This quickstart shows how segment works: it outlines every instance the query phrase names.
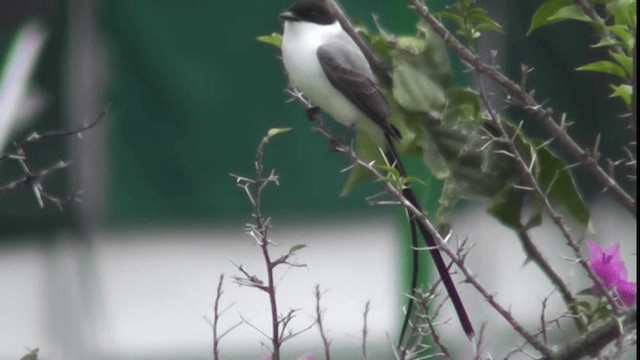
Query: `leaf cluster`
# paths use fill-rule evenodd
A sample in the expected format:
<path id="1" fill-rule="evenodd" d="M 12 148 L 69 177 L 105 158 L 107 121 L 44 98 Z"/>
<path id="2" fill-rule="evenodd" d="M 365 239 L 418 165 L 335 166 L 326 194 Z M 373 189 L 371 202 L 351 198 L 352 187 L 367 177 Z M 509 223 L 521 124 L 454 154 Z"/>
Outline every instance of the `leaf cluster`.
<path id="1" fill-rule="evenodd" d="M 454 3 L 448 6 L 442 11 L 436 13 L 441 19 L 451 21 L 457 27 L 455 34 L 465 39 L 468 45 L 473 45 L 480 37 L 483 31 L 487 31 L 502 32 L 501 26 L 487 14 L 485 9 L 477 5 L 475 0 L 463 0 Z"/>
<path id="2" fill-rule="evenodd" d="M 564 161 L 549 148 L 547 144 L 535 139 L 529 139 L 516 127 L 506 122 L 505 123 L 510 129 L 514 143 L 521 154 L 530 154 L 525 159 L 530 165 L 530 171 L 546 197 L 554 201 L 565 210 L 567 214 L 585 226 L 589 225 L 590 217 L 590 212 L 578 188 L 572 175 Z M 542 205 L 539 199 L 532 197 L 533 205 L 533 210 L 529 215 L 524 212 L 526 201 L 532 190 L 519 178 L 515 178 L 509 183 L 505 185 L 493 199 L 488 211 L 494 217 L 504 225 L 516 231 L 527 230 L 542 224 Z M 505 153 L 501 153 L 505 157 L 510 156 Z"/>
<path id="3" fill-rule="evenodd" d="M 593 288 L 589 288 L 582 291 L 577 294 L 579 297 L 570 305 L 575 307 L 580 317 L 580 319 L 584 324 L 591 325 L 598 323 L 599 321 L 611 318 L 614 314 L 613 310 L 611 306 L 602 295 L 597 293 Z"/>
<path id="4" fill-rule="evenodd" d="M 633 58 L 635 50 L 637 23 L 636 0 L 597 0 L 578 4 L 572 0 L 547 0 L 534 14 L 528 31 L 528 35 L 542 27 L 564 21 L 578 21 L 590 25 L 599 35 L 598 41 L 591 46 L 595 48 L 602 48 L 607 49 L 608 58 L 597 60 L 578 67 L 576 70 L 602 73 L 612 75 L 615 80 L 611 82 L 610 86 L 612 90 L 611 97 L 619 97 L 629 109 L 632 105 L 633 91 L 632 87 L 633 67 Z"/>
<path id="5" fill-rule="evenodd" d="M 513 230 L 540 224 L 540 205 L 529 220 L 522 220 L 528 192 L 522 189 L 520 176 L 501 141 L 495 141 L 495 135 L 482 109 L 478 92 L 468 87 L 456 87 L 451 84 L 451 68 L 446 48 L 442 41 L 426 24 L 419 22 L 413 35 L 395 35 L 385 30 L 376 19 L 376 27 L 372 31 L 359 24 L 357 30 L 377 56 L 386 63 L 390 82 L 380 84 L 392 110 L 390 121 L 401 132 L 402 140 L 397 146 L 402 155 L 421 156 L 425 165 L 435 177 L 444 181 L 444 188 L 439 202 L 438 221 L 445 224 L 448 213 L 460 199 L 478 197 L 493 199 L 488 212 Z M 529 139 L 507 120 L 507 126 L 512 130 L 513 140 L 523 152 L 529 154 L 533 173 L 549 196 L 560 204 L 573 217 L 586 225 L 589 220 L 589 212 L 564 162 L 540 141 Z M 458 34 L 474 41 L 485 30 L 500 31 L 500 27 L 473 0 L 463 0 L 451 5 L 437 15 L 458 24 Z M 362 160 L 376 164 L 399 189 L 416 182 L 415 178 L 403 179 L 386 161 L 377 144 L 365 134 L 357 132 L 354 144 L 355 151 Z M 364 168 L 353 167 L 341 194 L 346 195 L 370 175 Z M 257 40 L 279 48 L 282 35 L 261 36 Z"/>

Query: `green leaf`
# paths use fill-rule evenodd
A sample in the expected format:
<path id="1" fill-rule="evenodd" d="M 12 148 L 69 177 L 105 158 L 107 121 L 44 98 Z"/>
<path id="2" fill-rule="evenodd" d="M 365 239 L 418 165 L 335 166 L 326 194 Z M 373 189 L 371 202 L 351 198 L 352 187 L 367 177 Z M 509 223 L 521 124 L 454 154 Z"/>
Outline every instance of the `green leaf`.
<path id="1" fill-rule="evenodd" d="M 502 32 L 502 28 L 499 23 L 498 23 L 492 19 L 488 19 L 488 21 L 480 22 L 482 23 L 477 24 L 476 29 L 480 31 L 487 31 Z"/>
<path id="2" fill-rule="evenodd" d="M 391 45 L 389 41 L 384 37 L 380 35 L 374 35 L 369 38 L 370 44 L 371 49 L 377 54 L 386 60 L 390 59 Z"/>
<path id="3" fill-rule="evenodd" d="M 614 17 L 614 23 L 616 24 L 625 25 L 631 28 L 635 28 L 637 23 L 636 4 L 636 0 L 618 0 L 609 2 L 606 6 L 607 12 Z"/>
<path id="4" fill-rule="evenodd" d="M 417 56 L 421 54 L 425 51 L 426 47 L 425 41 L 419 37 L 409 36 L 403 36 L 397 38 L 395 42 L 395 47 L 408 53 L 412 55 Z"/>
<path id="5" fill-rule="evenodd" d="M 625 71 L 623 67 L 617 64 L 607 60 L 601 60 L 595 62 L 584 65 L 575 69 L 578 71 L 587 71 L 604 73 L 614 75 L 623 79 L 627 78 Z"/>
<path id="6" fill-rule="evenodd" d="M 289 250 L 289 254 L 292 254 L 308 246 L 304 244 L 294 244 Z"/>
<path id="7" fill-rule="evenodd" d="M 632 64 L 633 60 L 630 56 L 613 52 L 610 52 L 610 54 L 614 59 L 624 70 L 627 78 L 630 78 L 632 73 Z"/>
<path id="8" fill-rule="evenodd" d="M 605 305 L 599 307 L 593 312 L 592 317 L 593 322 L 603 319 L 608 319 L 612 317 L 613 313 L 612 309 L 606 305 L 605 301 Z"/>
<path id="9" fill-rule="evenodd" d="M 614 35 L 621 41 L 628 52 L 632 52 L 635 41 L 634 33 L 630 30 L 628 26 L 615 24 L 614 25 L 608 26 L 607 29 L 609 31 Z"/>
<path id="10" fill-rule="evenodd" d="M 626 105 L 630 107 L 632 102 L 632 93 L 633 89 L 631 85 L 624 84 L 616 86 L 617 85 L 611 85 L 609 86 L 613 89 L 613 93 L 609 96 L 612 97 L 619 97 L 624 101 Z"/>
<path id="11" fill-rule="evenodd" d="M 446 48 L 438 38 L 427 28 L 419 28 L 418 30 L 423 33 L 424 37 L 401 37 L 396 40 L 396 46 L 391 54 L 392 62 L 391 76 L 393 81 L 392 92 L 393 96 L 400 106 L 406 110 L 413 112 L 423 112 L 438 111 L 442 109 L 445 103 L 445 90 L 449 85 L 451 77 L 450 65 Z"/>
<path id="12" fill-rule="evenodd" d="M 575 301 L 571 303 L 571 307 L 572 306 L 578 309 L 583 313 L 590 314 L 592 311 L 592 306 L 589 302 L 585 301 Z"/>
<path id="13" fill-rule="evenodd" d="M 272 128 L 270 129 L 269 129 L 266 135 L 268 138 L 272 138 L 278 135 L 288 132 L 292 130 L 292 128 Z"/>
<path id="14" fill-rule="evenodd" d="M 622 44 L 622 42 L 621 41 L 617 41 L 609 37 L 604 37 L 597 43 L 593 45 L 590 46 L 593 48 L 597 48 L 611 46 L 618 46 Z"/>
<path id="15" fill-rule="evenodd" d="M 450 175 L 450 169 L 437 144 L 439 139 L 435 138 L 430 131 L 423 131 L 423 132 L 418 140 L 418 143 L 422 150 L 422 157 L 425 164 L 434 176 L 439 179 L 443 179 Z"/>
<path id="16" fill-rule="evenodd" d="M 27 355 L 23 356 L 20 360 L 36 360 L 38 359 L 38 355 L 39 349 L 37 348 L 30 350 L 30 351 Z"/>
<path id="17" fill-rule="evenodd" d="M 525 230 L 529 230 L 539 226 L 542 224 L 542 207 L 535 203 L 533 211 L 528 221 L 525 223 L 524 228 Z"/>
<path id="18" fill-rule="evenodd" d="M 585 296 L 596 296 L 596 294 L 593 289 L 594 288 L 590 287 L 585 289 L 584 289 L 576 293 L 576 295 Z"/>
<path id="19" fill-rule="evenodd" d="M 453 22 L 454 23 L 459 27 L 463 27 L 464 25 L 464 21 L 463 17 L 456 13 L 451 11 L 443 10 L 445 11 L 438 12 L 437 15 L 442 19 L 448 20 Z"/>
<path id="20" fill-rule="evenodd" d="M 570 5 L 561 8 L 554 14 L 547 19 L 550 23 L 561 21 L 570 20 L 574 20 L 593 23 L 593 21 L 590 17 L 585 14 L 582 8 L 578 5 Z"/>
<path id="21" fill-rule="evenodd" d="M 474 90 L 470 88 L 452 88 L 446 92 L 447 102 L 445 110 L 442 115 L 442 119 L 444 123 L 456 124 L 463 122 L 473 122 L 479 125 L 483 122 L 480 111 L 480 102 L 478 93 Z"/>
<path id="22" fill-rule="evenodd" d="M 557 156 L 545 147 L 541 147 L 539 141 L 535 141 L 531 146 L 535 146 L 535 150 L 537 157 L 535 176 L 543 190 L 554 200 L 572 217 L 584 225 L 588 225 L 590 218 L 589 209 L 577 188 L 576 184 L 564 161 Z"/>
<path id="23" fill-rule="evenodd" d="M 281 48 L 282 40 L 282 35 L 278 33 L 273 33 L 270 35 L 265 35 L 256 37 L 258 41 L 261 42 L 271 45 L 277 48 Z"/>
<path id="24" fill-rule="evenodd" d="M 445 103 L 445 97 L 443 87 L 425 73 L 423 67 L 410 59 L 403 59 L 396 57 L 392 74 L 393 85 L 392 90 L 393 95 L 400 105 L 406 110 L 416 112 L 427 112 L 441 110 Z"/>
<path id="25" fill-rule="evenodd" d="M 480 7 L 475 7 L 470 9 L 468 15 L 469 19 L 473 21 L 474 25 L 473 27 L 477 30 L 485 30 L 490 31 L 501 32 L 502 30 L 501 26 L 487 14 L 486 10 Z"/>
<path id="26" fill-rule="evenodd" d="M 551 17 L 564 7 L 573 5 L 573 0 L 549 0 L 541 5 L 538 9 L 534 14 L 532 18 L 531 23 L 526 35 L 528 36 L 532 33 L 539 28 L 556 22 L 561 20 L 550 21 L 549 18 Z"/>
<path id="27" fill-rule="evenodd" d="M 511 186 L 507 186 L 495 197 L 487 211 L 492 216 L 502 223 L 504 225 L 514 230 L 518 230 L 522 227 L 521 222 L 521 218 L 524 201 L 524 195 L 522 191 Z"/>

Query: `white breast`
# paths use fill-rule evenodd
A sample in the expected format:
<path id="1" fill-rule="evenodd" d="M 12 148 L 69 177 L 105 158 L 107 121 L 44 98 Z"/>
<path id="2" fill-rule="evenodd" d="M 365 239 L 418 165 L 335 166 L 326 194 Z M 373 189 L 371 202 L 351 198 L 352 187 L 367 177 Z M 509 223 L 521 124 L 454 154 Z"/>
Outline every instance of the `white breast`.
<path id="1" fill-rule="evenodd" d="M 342 29 L 337 21 L 331 25 L 321 25 L 305 22 L 299 22 L 285 21 L 282 48 L 282 57 L 285 68 L 291 80 L 298 90 L 302 91 L 313 104 L 319 107 L 337 121 L 348 127 L 357 122 L 360 129 L 364 124 L 359 123 L 371 121 L 360 111 L 343 95 L 330 84 L 319 62 L 316 54 L 318 47 L 325 43 L 328 38 L 342 34 Z"/>

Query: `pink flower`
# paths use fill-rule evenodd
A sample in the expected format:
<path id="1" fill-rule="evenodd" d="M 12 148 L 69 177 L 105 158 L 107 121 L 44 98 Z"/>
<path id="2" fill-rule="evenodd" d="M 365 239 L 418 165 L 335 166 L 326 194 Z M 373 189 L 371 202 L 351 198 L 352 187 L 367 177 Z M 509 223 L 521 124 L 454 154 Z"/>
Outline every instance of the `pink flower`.
<path id="1" fill-rule="evenodd" d="M 631 306 L 636 302 L 637 284 L 634 282 L 630 282 L 626 281 L 620 281 L 617 285 L 617 291 L 624 304 L 627 306 Z"/>
<path id="2" fill-rule="evenodd" d="M 626 279 L 626 268 L 620 257 L 620 246 L 618 242 L 603 249 L 593 241 L 589 240 L 587 245 L 591 253 L 590 266 L 595 273 L 601 278 L 607 288 L 611 289 L 616 286 L 620 279 Z"/>
<path id="3" fill-rule="evenodd" d="M 620 244 L 616 243 L 605 248 L 602 248 L 592 240 L 587 240 L 587 246 L 591 254 L 589 265 L 594 272 L 603 282 L 606 288 L 615 290 L 623 301 L 625 305 L 630 306 L 635 303 L 636 295 L 636 283 L 627 281 L 627 271 L 625 265 L 620 256 Z"/>

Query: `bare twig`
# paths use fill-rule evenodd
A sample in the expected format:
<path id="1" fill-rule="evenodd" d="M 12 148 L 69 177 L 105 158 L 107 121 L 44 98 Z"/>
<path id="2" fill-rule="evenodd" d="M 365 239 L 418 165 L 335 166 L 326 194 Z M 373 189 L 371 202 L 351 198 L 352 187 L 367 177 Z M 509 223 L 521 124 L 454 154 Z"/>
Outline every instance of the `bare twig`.
<path id="1" fill-rule="evenodd" d="M 4 185 L 0 186 L 0 198 L 19 188 L 30 186 L 33 191 L 40 208 L 44 207 L 46 200 L 62 210 L 68 202 L 80 200 L 75 195 L 64 198 L 57 197 L 50 194 L 46 191 L 43 185 L 44 180 L 63 169 L 69 166 L 71 162 L 60 161 L 55 164 L 38 171 L 32 170 L 28 164 L 28 157 L 26 151 L 27 145 L 55 138 L 68 137 L 76 135 L 79 136 L 86 131 L 91 129 L 101 122 L 109 110 L 109 106 L 106 106 L 98 117 L 93 121 L 74 130 L 61 130 L 45 132 L 34 132 L 21 141 L 13 144 L 13 150 L 1 156 L 0 161 L 13 161 L 17 162 L 23 172 L 23 176 Z"/>
<path id="2" fill-rule="evenodd" d="M 365 305 L 363 316 L 362 340 L 361 351 L 362 351 L 363 359 L 367 359 L 368 358 L 367 353 L 367 346 L 368 324 L 368 316 L 370 309 L 370 300 L 368 300 Z"/>
<path id="3" fill-rule="evenodd" d="M 23 159 L 18 159 L 18 161 L 23 167 L 25 174 L 22 178 L 12 181 L 6 185 L 0 186 L 0 197 L 1 197 L 12 191 L 24 186 L 31 186 L 36 196 L 40 207 L 44 207 L 43 196 L 44 191 L 43 189 L 42 182 L 48 177 L 70 165 L 70 163 L 64 162 L 61 161 L 40 171 L 33 173 L 31 171 L 26 165 Z"/>
<path id="4" fill-rule="evenodd" d="M 26 138 L 16 145 L 20 148 L 24 148 L 26 145 L 39 142 L 53 138 L 75 136 L 73 135 L 81 136 L 83 132 L 91 129 L 100 123 L 110 110 L 112 104 L 107 104 L 103 109 L 100 114 L 96 119 L 89 123 L 83 125 L 76 129 L 72 130 L 59 130 L 43 132 L 35 132 L 31 134 Z"/>
<path id="5" fill-rule="evenodd" d="M 545 297 L 542 302 L 542 307 L 540 316 L 541 330 L 542 337 L 545 344 L 548 344 L 547 329 L 547 325 L 545 317 L 546 315 L 547 304 L 549 299 L 549 297 Z"/>
<path id="6" fill-rule="evenodd" d="M 219 351 L 219 347 L 221 339 L 236 328 L 240 326 L 243 322 L 241 321 L 235 324 L 225 331 L 219 334 L 219 321 L 221 317 L 233 304 L 229 305 L 226 309 L 220 310 L 220 300 L 224 291 L 223 290 L 223 286 L 224 276 L 225 275 L 221 274 L 218 282 L 214 304 L 214 318 L 212 322 L 213 336 L 213 348 L 214 360 L 220 360 Z"/>
<path id="7" fill-rule="evenodd" d="M 290 323 L 295 317 L 295 315 L 298 311 L 298 309 L 290 309 L 288 313 L 280 318 L 279 323 L 281 333 L 280 334 L 281 344 L 288 340 L 297 336 L 311 329 L 316 324 L 313 322 L 306 327 L 301 330 L 297 331 L 293 331 L 290 327 Z"/>
<path id="8" fill-rule="evenodd" d="M 424 345 L 425 338 L 430 337 L 439 349 L 438 355 L 448 359 L 452 359 L 450 352 L 440 338 L 435 329 L 436 326 L 435 321 L 438 317 L 447 299 L 440 302 L 436 305 L 432 305 L 432 301 L 436 298 L 436 290 L 441 283 L 441 279 L 436 279 L 425 291 L 418 288 L 412 290 L 412 295 L 413 303 L 417 304 L 418 308 L 414 317 L 414 321 L 410 322 L 410 335 L 407 339 L 407 345 L 401 344 L 400 353 L 403 359 L 411 359 L 422 351 L 427 350 Z M 466 245 L 466 240 L 458 247 L 457 252 L 458 257 L 462 255 L 463 249 Z M 450 270 L 453 264 L 451 262 L 446 268 Z M 421 248 L 417 250 L 429 250 Z"/>
<path id="9" fill-rule="evenodd" d="M 518 237 L 521 241 L 528 258 L 532 260 L 541 270 L 559 292 L 568 309 L 575 315 L 577 315 L 577 311 L 573 305 L 575 298 L 564 281 L 552 266 L 544 257 L 532 240 L 529 233 L 522 225 L 518 231 L 517 230 Z M 584 326 L 576 316 L 574 319 L 577 327 L 580 331 L 584 330 Z M 544 341 L 547 342 L 545 337 Z"/>
<path id="10" fill-rule="evenodd" d="M 417 359 L 426 351 L 428 355 L 419 358 L 427 358 L 436 356 L 445 359 L 453 359 L 450 352 L 435 330 L 438 324 L 434 323 L 447 299 L 434 306 L 432 304 L 436 296 L 435 292 L 441 281 L 437 280 L 425 291 L 419 289 L 415 289 L 412 296 L 417 308 L 409 329 L 412 331 L 407 339 L 407 345 L 401 348 L 400 357 L 405 360 L 413 359 Z M 433 351 L 433 347 L 424 342 L 428 336 L 437 347 L 439 351 Z M 448 323 L 448 320 L 440 323 Z"/>
<path id="11" fill-rule="evenodd" d="M 481 326 L 477 340 L 475 343 L 474 353 L 474 360 L 482 360 L 482 347 L 484 343 L 484 337 L 486 329 L 487 323 L 483 322 Z"/>
<path id="12" fill-rule="evenodd" d="M 327 338 L 323 323 L 323 318 L 325 310 L 321 309 L 320 302 L 322 296 L 322 292 L 320 290 L 320 286 L 316 284 L 314 293 L 316 300 L 316 323 L 318 327 L 322 341 L 326 360 L 330 360 L 330 351 L 331 341 Z"/>
<path id="13" fill-rule="evenodd" d="M 439 349 L 439 351 L 443 358 L 448 359 L 453 359 L 448 349 L 444 344 L 435 329 L 435 326 L 430 316 L 426 316 L 425 321 L 429 329 L 431 337 L 434 343 Z M 483 330 L 481 327 L 480 331 L 479 336 L 481 336 Z"/>

